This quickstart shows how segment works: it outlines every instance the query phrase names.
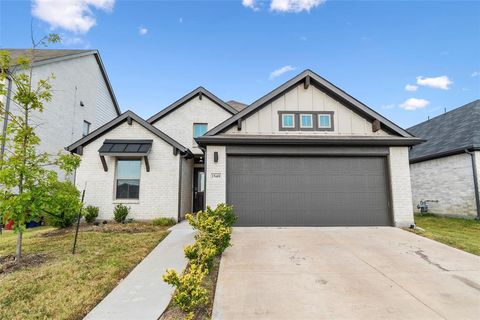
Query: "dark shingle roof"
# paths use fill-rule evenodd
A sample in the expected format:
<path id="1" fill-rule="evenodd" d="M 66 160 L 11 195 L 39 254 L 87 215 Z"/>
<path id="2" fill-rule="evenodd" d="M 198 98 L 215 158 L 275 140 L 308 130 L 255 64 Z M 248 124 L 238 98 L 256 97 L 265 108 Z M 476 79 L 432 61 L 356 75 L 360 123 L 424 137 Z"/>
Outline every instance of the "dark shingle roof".
<path id="1" fill-rule="evenodd" d="M 227 101 L 228 106 L 229 105 L 238 111 L 240 111 L 247 107 L 249 105 L 233 100 L 229 100 L 231 101 Z"/>
<path id="2" fill-rule="evenodd" d="M 61 50 L 55 49 L 35 49 L 34 62 L 40 62 L 52 59 L 65 57 L 71 55 L 90 52 L 94 53 L 94 50 L 67 50 L 59 49 Z M 9 52 L 11 60 L 13 64 L 16 62 L 19 57 L 23 56 L 30 57 L 31 53 L 31 49 L 10 49 L 1 49 L 0 50 L 4 50 Z"/>
<path id="3" fill-rule="evenodd" d="M 419 138 L 427 140 L 427 141 L 419 145 L 413 147 L 410 152 L 410 160 L 412 161 L 440 157 L 443 155 L 452 154 L 457 151 L 462 151 L 463 149 L 480 147 L 480 99 L 436 117 L 407 129 L 409 132 Z"/>

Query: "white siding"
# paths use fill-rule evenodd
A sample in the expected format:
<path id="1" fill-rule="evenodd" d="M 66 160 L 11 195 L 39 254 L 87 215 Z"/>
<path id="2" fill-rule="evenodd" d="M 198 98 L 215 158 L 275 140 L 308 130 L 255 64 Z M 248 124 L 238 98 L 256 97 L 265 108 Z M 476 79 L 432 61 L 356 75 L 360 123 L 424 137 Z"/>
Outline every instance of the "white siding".
<path id="1" fill-rule="evenodd" d="M 476 205 L 471 155 L 464 153 L 456 155 L 410 164 L 413 199 L 413 210 L 417 212 L 420 211 L 416 207 L 420 200 L 435 200 L 439 202 L 429 202 L 429 211 L 437 214 L 471 216 L 476 216 Z M 477 164 L 480 157 L 480 152 L 477 152 Z"/>
<path id="2" fill-rule="evenodd" d="M 126 122 L 85 146 L 81 164 L 77 172 L 76 184 L 79 190 L 83 190 L 86 184 L 85 204 L 100 207 L 100 219 L 112 219 L 114 207 L 118 203 L 123 203 L 131 207 L 130 218 L 139 219 L 152 219 L 158 217 L 172 217 L 177 219 L 178 211 L 179 155 L 174 156 L 172 146 L 156 136 L 134 121 L 130 127 Z M 145 165 L 142 159 L 140 187 L 140 200 L 115 200 L 115 183 L 116 157 L 106 157 L 108 171 L 104 172 L 98 151 L 105 139 L 153 139 L 152 149 L 149 155 L 150 172 L 146 172 Z"/>
<path id="3" fill-rule="evenodd" d="M 55 78 L 51 80 L 53 97 L 51 101 L 45 103 L 43 113 L 33 113 L 32 118 L 33 124 L 37 126 L 36 131 L 41 140 L 39 151 L 55 154 L 82 137 L 83 120 L 91 123 L 90 131 L 94 130 L 100 126 L 116 117 L 116 111 L 96 60 L 93 55 L 81 57 L 37 66 L 33 70 L 33 81 L 35 85 L 39 79 L 45 79 L 53 73 Z M 11 107 L 13 112 L 17 112 L 18 108 L 12 102 Z M 84 107 L 80 107 L 80 100 L 84 103 Z M 17 90 L 14 86 L 12 91 Z"/>
<path id="4" fill-rule="evenodd" d="M 412 195 L 410 177 L 410 172 L 408 156 L 408 147 L 390 147 L 389 164 L 389 169 L 391 184 L 391 191 L 392 205 L 395 226 L 402 227 L 407 227 L 414 223 L 413 211 L 411 207 L 412 199 Z"/>
<path id="5" fill-rule="evenodd" d="M 200 100 L 198 96 L 192 99 L 180 107 L 171 112 L 153 124 L 156 127 L 177 141 L 184 146 L 190 149 L 194 154 L 201 154 L 202 152 L 197 146 L 193 138 L 193 123 L 208 123 L 208 130 L 213 128 L 228 118 L 232 116 L 231 114 L 219 106 L 203 94 L 203 98 Z"/>
<path id="6" fill-rule="evenodd" d="M 368 136 L 389 135 L 385 131 L 381 130 L 372 133 L 372 123 L 358 114 L 329 96 L 312 85 L 305 89 L 302 83 L 273 101 L 242 121 L 242 129 L 238 131 L 236 126 L 229 129 L 226 134 L 243 134 L 288 135 L 329 135 Z M 279 131 L 279 118 L 278 111 L 333 111 L 334 131 Z"/>

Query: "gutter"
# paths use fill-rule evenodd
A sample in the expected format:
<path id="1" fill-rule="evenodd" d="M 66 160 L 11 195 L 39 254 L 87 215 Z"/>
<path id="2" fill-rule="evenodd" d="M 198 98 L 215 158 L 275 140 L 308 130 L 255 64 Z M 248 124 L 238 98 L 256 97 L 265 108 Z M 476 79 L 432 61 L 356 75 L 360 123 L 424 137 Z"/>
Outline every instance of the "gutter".
<path id="1" fill-rule="evenodd" d="M 12 87 L 12 80 L 11 78 L 7 76 L 7 78 L 6 78 L 8 82 L 6 99 L 5 106 L 5 114 L 3 127 L 2 132 L 2 142 L 0 152 L 0 167 L 3 160 L 3 159 L 5 151 L 5 145 L 6 133 L 8 124 L 8 120 L 10 108 L 11 93 Z"/>
<path id="2" fill-rule="evenodd" d="M 471 156 L 473 175 L 474 183 L 474 187 L 476 203 L 477 215 L 476 220 L 480 220 L 480 197 L 478 181 L 477 169 L 476 162 L 476 158 L 475 151 L 469 151 L 469 149 L 465 149 L 465 152 Z"/>

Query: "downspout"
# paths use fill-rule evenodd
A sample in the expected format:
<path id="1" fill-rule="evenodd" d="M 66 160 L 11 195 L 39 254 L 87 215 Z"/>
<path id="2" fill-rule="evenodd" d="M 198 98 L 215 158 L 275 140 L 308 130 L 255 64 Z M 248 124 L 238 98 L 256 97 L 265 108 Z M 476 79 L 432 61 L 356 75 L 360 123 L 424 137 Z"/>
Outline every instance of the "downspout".
<path id="1" fill-rule="evenodd" d="M 478 183 L 478 177 L 477 172 L 476 159 L 475 152 L 470 151 L 467 149 L 465 149 L 465 152 L 471 156 L 472 166 L 473 171 L 474 187 L 476 203 L 476 207 L 477 215 L 476 220 L 480 220 L 480 195 Z"/>
<path id="2" fill-rule="evenodd" d="M 0 152 L 0 167 L 2 163 L 5 151 L 5 145 L 6 133 L 8 124 L 8 120 L 10 108 L 11 93 L 12 87 L 12 81 L 10 77 L 7 77 L 8 84 L 7 88 L 7 92 L 5 106 L 5 114 L 3 127 L 2 132 L 2 142 Z"/>
<path id="3" fill-rule="evenodd" d="M 177 222 L 180 222 L 181 220 L 181 201 L 182 183 L 183 165 L 183 160 L 182 162 L 183 157 L 181 153 L 179 151 L 179 172 L 178 191 L 178 211 Z"/>

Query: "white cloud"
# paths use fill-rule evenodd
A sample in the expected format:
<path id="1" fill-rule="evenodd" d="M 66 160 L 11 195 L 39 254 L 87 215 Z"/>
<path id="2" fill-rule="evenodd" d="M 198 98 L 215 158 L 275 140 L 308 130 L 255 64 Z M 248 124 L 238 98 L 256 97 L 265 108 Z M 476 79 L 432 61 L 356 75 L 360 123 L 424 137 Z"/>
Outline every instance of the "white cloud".
<path id="1" fill-rule="evenodd" d="M 407 110 L 412 111 L 426 107 L 430 102 L 428 100 L 422 99 L 413 98 L 409 98 L 403 103 L 398 106 L 401 108 Z"/>
<path id="2" fill-rule="evenodd" d="M 295 70 L 295 67 L 293 67 L 289 65 L 282 67 L 271 72 L 270 77 L 271 80 L 275 78 L 284 74 L 285 73 Z"/>
<path id="3" fill-rule="evenodd" d="M 419 88 L 417 87 L 419 86 L 408 84 L 405 86 L 405 90 L 408 91 L 414 92 L 415 91 Z"/>
<path id="4" fill-rule="evenodd" d="M 242 4 L 243 6 L 251 9 L 258 12 L 259 8 L 256 0 L 242 0 Z"/>
<path id="5" fill-rule="evenodd" d="M 51 28 L 60 28 L 77 33 L 87 33 L 92 27 L 96 25 L 96 20 L 91 8 L 95 8 L 98 10 L 109 12 L 113 10 L 115 0 L 32 0 L 32 15 L 50 24 Z"/>
<path id="6" fill-rule="evenodd" d="M 427 78 L 420 76 L 419 76 L 415 79 L 417 79 L 417 84 L 423 86 L 445 90 L 451 89 L 449 87 L 453 82 L 446 76 L 433 77 Z"/>
<path id="7" fill-rule="evenodd" d="M 142 36 L 147 34 L 148 33 L 148 29 L 144 27 L 139 27 L 139 30 L 138 31 L 141 36 L 142 34 Z"/>
<path id="8" fill-rule="evenodd" d="M 471 77 L 475 77 L 480 76 L 480 71 L 474 71 L 471 75 Z"/>
<path id="9" fill-rule="evenodd" d="M 291 12 L 298 13 L 304 11 L 308 12 L 312 9 L 324 3 L 327 0 L 272 0 L 270 4 L 270 11 L 287 12 Z"/>

